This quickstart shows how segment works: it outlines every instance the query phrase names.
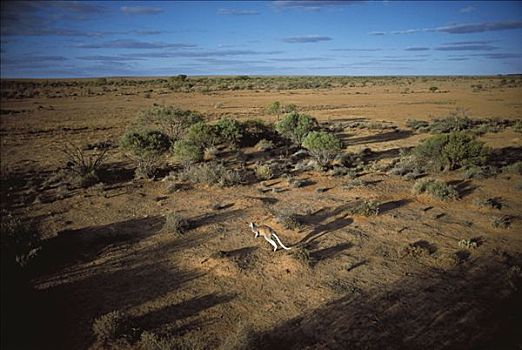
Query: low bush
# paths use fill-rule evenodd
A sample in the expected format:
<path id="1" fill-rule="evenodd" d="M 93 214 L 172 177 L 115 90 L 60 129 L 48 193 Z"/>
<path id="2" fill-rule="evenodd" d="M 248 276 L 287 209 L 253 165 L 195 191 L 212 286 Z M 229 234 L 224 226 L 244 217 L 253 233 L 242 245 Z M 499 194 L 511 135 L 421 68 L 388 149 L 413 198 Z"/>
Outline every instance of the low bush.
<path id="1" fill-rule="evenodd" d="M 477 198 L 474 202 L 474 204 L 480 207 L 484 207 L 489 208 L 500 210 L 502 209 L 502 203 L 499 198 Z"/>
<path id="2" fill-rule="evenodd" d="M 302 228 L 302 221 L 299 215 L 295 213 L 290 210 L 279 210 L 275 215 L 277 222 L 282 225 L 285 229 L 294 230 L 298 230 Z"/>
<path id="3" fill-rule="evenodd" d="M 99 342 L 105 343 L 105 344 L 118 339 L 124 336 L 128 333 L 129 329 L 129 317 L 125 313 L 118 311 L 113 311 L 104 315 L 103 315 L 95 320 L 92 327 L 93 332 Z"/>
<path id="4" fill-rule="evenodd" d="M 67 164 L 66 162 L 67 169 L 71 171 L 77 178 L 76 179 L 80 187 L 88 187 L 95 184 L 100 181 L 100 172 L 103 168 L 107 153 L 107 149 L 103 149 L 91 155 L 87 155 L 81 148 L 70 143 L 65 143 L 61 151 L 66 155 Z"/>
<path id="5" fill-rule="evenodd" d="M 477 166 L 485 163 L 489 155 L 489 150 L 485 148 L 483 143 L 476 140 L 474 136 L 460 132 L 452 132 L 452 133 L 433 136 L 423 141 L 412 151 L 418 162 L 426 165 L 426 167 L 436 171 L 443 170 L 445 171 L 457 169 L 464 166 Z"/>
<path id="6" fill-rule="evenodd" d="M 510 227 L 512 222 L 512 218 L 510 216 L 504 215 L 502 216 L 496 216 L 492 217 L 490 223 L 493 228 L 497 228 L 506 229 Z"/>
<path id="7" fill-rule="evenodd" d="M 406 126 L 417 131 L 422 132 L 428 132 L 430 123 L 427 121 L 422 120 L 408 119 L 406 122 Z"/>
<path id="8" fill-rule="evenodd" d="M 320 166 L 325 167 L 329 165 L 339 154 L 342 148 L 342 144 L 340 140 L 334 135 L 326 132 L 316 131 L 312 131 L 305 137 L 302 143 L 302 146 L 307 149 L 312 156 L 316 159 Z"/>
<path id="9" fill-rule="evenodd" d="M 257 179 L 262 180 L 269 180 L 273 178 L 274 176 L 274 172 L 272 168 L 268 165 L 257 165 L 254 170 Z"/>
<path id="10" fill-rule="evenodd" d="M 283 137 L 288 139 L 294 143 L 294 144 L 301 145 L 304 139 L 308 133 L 318 128 L 318 124 L 316 119 L 308 115 L 304 114 L 300 114 L 296 112 L 291 113 L 286 115 L 280 120 L 275 124 L 275 128 L 278 133 Z"/>
<path id="11" fill-rule="evenodd" d="M 514 163 L 503 167 L 502 170 L 503 173 L 517 174 L 522 175 L 522 161 L 518 161 Z"/>
<path id="12" fill-rule="evenodd" d="M 282 105 L 279 101 L 275 101 L 271 103 L 265 109 L 268 114 L 277 115 L 286 113 L 297 112 L 297 106 L 294 104 Z"/>
<path id="13" fill-rule="evenodd" d="M 172 106 L 152 106 L 154 107 L 141 112 L 138 117 L 138 123 L 141 128 L 148 129 L 156 129 L 167 135 L 173 142 L 183 137 L 187 129 L 192 125 L 203 120 L 202 115 L 197 112 L 182 109 Z"/>
<path id="14" fill-rule="evenodd" d="M 374 200 L 367 200 L 359 202 L 355 207 L 351 208 L 350 213 L 354 215 L 371 216 L 378 215 L 380 203 Z"/>
<path id="15" fill-rule="evenodd" d="M 202 121 L 192 124 L 187 130 L 184 139 L 185 140 L 202 147 L 210 147 L 216 145 L 218 142 L 218 132 L 215 126 L 209 125 Z"/>
<path id="16" fill-rule="evenodd" d="M 166 215 L 165 225 L 164 228 L 175 235 L 179 236 L 184 234 L 190 227 L 190 222 L 180 214 L 176 212 L 172 212 Z"/>
<path id="17" fill-rule="evenodd" d="M 120 147 L 132 158 L 137 162 L 136 176 L 139 177 L 151 178 L 155 176 L 162 162 L 161 156 L 171 148 L 171 141 L 168 136 L 159 131 L 145 131 L 127 131 L 120 140 Z"/>
<path id="18" fill-rule="evenodd" d="M 422 179 L 415 183 L 412 190 L 414 194 L 419 194 L 426 193 L 438 199 L 442 200 L 459 199 L 459 194 L 455 187 L 447 184 L 443 181 L 431 179 Z"/>
<path id="19" fill-rule="evenodd" d="M 238 145 L 243 135 L 243 131 L 242 128 L 241 123 L 236 120 L 228 118 L 222 118 L 215 125 L 218 137 L 220 141 L 225 143 L 229 145 Z"/>
<path id="20" fill-rule="evenodd" d="M 175 142 L 172 148 L 172 152 L 175 160 L 184 165 L 196 163 L 202 161 L 204 155 L 202 147 L 190 141 L 184 140 L 180 140 Z"/>
<path id="21" fill-rule="evenodd" d="M 179 175 L 182 180 L 189 181 L 193 183 L 198 183 L 210 185 L 229 186 L 240 184 L 242 180 L 242 177 L 239 172 L 227 169 L 222 163 L 212 162 L 202 164 L 192 165 L 184 169 Z"/>

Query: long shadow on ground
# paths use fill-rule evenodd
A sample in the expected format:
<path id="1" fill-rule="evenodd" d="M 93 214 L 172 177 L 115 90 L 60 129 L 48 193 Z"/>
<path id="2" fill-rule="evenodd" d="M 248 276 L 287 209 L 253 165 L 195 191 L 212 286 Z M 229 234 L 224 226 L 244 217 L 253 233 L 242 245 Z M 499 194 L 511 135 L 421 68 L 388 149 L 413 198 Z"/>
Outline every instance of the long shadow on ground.
<path id="1" fill-rule="evenodd" d="M 522 321 L 522 300 L 520 271 L 515 269 L 521 263 L 521 256 L 517 256 L 518 265 L 500 261 L 494 257 L 486 257 L 472 265 L 458 267 L 446 272 L 430 272 L 404 278 L 389 286 L 357 295 L 350 293 L 307 314 L 287 321 L 268 331 L 259 333 L 250 344 L 250 348 L 263 349 L 425 349 L 457 348 L 462 349 L 516 348 L 522 341 L 522 335 L 519 327 Z"/>

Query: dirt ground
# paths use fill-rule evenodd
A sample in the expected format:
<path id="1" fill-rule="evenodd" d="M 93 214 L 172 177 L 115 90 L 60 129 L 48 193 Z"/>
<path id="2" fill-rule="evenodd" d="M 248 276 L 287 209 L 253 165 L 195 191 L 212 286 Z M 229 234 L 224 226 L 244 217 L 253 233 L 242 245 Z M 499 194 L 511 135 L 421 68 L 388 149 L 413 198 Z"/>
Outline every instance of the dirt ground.
<path id="1" fill-rule="evenodd" d="M 296 189 L 284 178 L 225 188 L 196 185 L 170 194 L 162 181 L 133 180 L 133 164 L 117 147 L 110 149 L 107 163 L 117 176 L 110 182 L 72 191 L 51 180 L 66 163 L 60 150 L 65 140 L 78 145 L 107 141 L 117 145 L 120 136 L 139 111 L 160 103 L 199 111 L 212 120 L 226 115 L 242 120 L 253 118 L 274 121 L 276 117 L 265 113 L 265 107 L 274 100 L 292 104 L 321 121 L 384 121 L 394 123 L 400 130 L 353 130 L 342 135 L 348 152 L 370 148 L 375 159 L 385 162 L 399 156 L 399 150 L 415 145 L 428 134 L 416 134 L 404 125 L 407 119 L 428 120 L 446 115 L 457 108 L 464 108 L 471 118 L 522 119 L 522 87 L 497 87 L 497 78 L 460 78 L 437 81 L 438 92 L 429 92 L 430 78 L 416 81 L 407 88 L 390 83 L 376 86 L 274 91 L 225 91 L 209 93 L 153 92 L 128 95 L 113 90 L 100 95 L 3 99 L 1 121 L 1 180 L 2 208 L 36 221 L 43 230 L 45 259 L 30 279 L 30 297 L 37 301 L 30 314 L 36 327 L 24 329 L 22 335 L 42 349 L 82 349 L 103 347 L 93 338 L 93 320 L 116 309 L 129 313 L 136 328 L 172 338 L 177 347 L 198 349 L 229 348 L 341 349 L 352 348 L 516 348 L 522 346 L 520 278 L 522 263 L 522 175 L 505 173 L 486 179 L 466 179 L 461 171 L 442 173 L 435 176 L 456 185 L 462 199 L 446 202 L 411 193 L 413 182 L 375 170 L 360 177 L 367 185 L 350 189 L 342 187 L 350 180 L 310 170 L 298 175 L 311 184 Z M 509 129 L 479 137 L 507 164 L 522 159 L 522 134 Z M 247 226 L 250 221 L 270 225 L 287 246 L 309 241 L 308 264 L 285 250 L 274 252 L 266 241 L 255 238 Z M 192 229 L 179 238 L 164 227 L 165 215 L 176 210 L 190 220 Z M 379 200 L 379 215 L 369 217 L 350 214 L 349 208 L 359 200 Z M 304 224 L 299 230 L 284 229 L 274 215 L 287 209 L 301 214 Z M 402 257 L 402 248 L 416 242 L 428 246 L 428 253 Z M 514 219 L 509 229 L 493 228 L 489 222 L 494 215 L 508 215 Z M 477 207 L 476 198 L 494 198 L 503 202 L 502 210 Z M 463 248 L 458 241 L 476 238 L 478 247 Z M 242 149 L 252 167 L 254 149 Z M 487 88 L 476 90 L 469 85 L 481 83 Z M 25 303 L 18 295 L 12 303 Z"/>

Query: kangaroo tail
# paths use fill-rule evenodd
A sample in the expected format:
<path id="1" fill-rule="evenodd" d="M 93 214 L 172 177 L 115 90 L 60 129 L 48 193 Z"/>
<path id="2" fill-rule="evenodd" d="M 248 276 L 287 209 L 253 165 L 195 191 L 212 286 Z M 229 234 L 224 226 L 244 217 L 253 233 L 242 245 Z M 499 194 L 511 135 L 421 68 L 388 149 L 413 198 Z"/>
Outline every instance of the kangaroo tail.
<path id="1" fill-rule="evenodd" d="M 291 248 L 286 247 L 281 241 L 278 236 L 274 233 L 272 233 L 272 234 L 277 241 L 281 246 L 282 248 L 286 250 L 290 250 Z"/>

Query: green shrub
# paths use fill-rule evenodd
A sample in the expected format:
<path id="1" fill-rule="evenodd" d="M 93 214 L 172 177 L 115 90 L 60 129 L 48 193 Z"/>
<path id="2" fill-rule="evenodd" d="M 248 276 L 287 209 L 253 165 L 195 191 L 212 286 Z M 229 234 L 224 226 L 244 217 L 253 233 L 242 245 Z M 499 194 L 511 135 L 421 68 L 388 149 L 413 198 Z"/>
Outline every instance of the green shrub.
<path id="1" fill-rule="evenodd" d="M 513 127 L 512 125 L 514 131 L 520 133 L 522 133 L 522 120 L 516 120 L 513 125 Z"/>
<path id="2" fill-rule="evenodd" d="M 457 131 L 462 131 L 470 129 L 474 127 L 476 123 L 471 119 L 467 117 L 465 112 L 461 110 L 456 111 L 451 113 L 451 115 L 445 118 L 438 118 L 433 120 L 430 126 L 430 131 L 435 134 L 442 133 L 447 133 Z"/>
<path id="3" fill-rule="evenodd" d="M 185 140 L 180 140 L 175 142 L 172 148 L 172 152 L 176 161 L 185 165 L 199 162 L 203 160 L 204 153 L 202 147 L 189 141 Z"/>
<path id="4" fill-rule="evenodd" d="M 416 194 L 428 193 L 431 196 L 441 200 L 457 199 L 459 198 L 459 194 L 455 187 L 447 184 L 443 181 L 431 179 L 423 179 L 416 182 L 413 187 L 413 193 Z"/>
<path id="5" fill-rule="evenodd" d="M 269 114 L 279 114 L 280 112 L 281 104 L 279 101 L 275 101 L 271 103 L 266 107 L 266 112 Z"/>
<path id="6" fill-rule="evenodd" d="M 316 119 L 308 115 L 304 114 L 300 114 L 296 112 L 291 113 L 286 115 L 280 120 L 275 124 L 275 128 L 278 133 L 282 136 L 290 140 L 297 145 L 301 145 L 303 141 L 307 134 L 317 128 L 318 124 Z"/>
<path id="7" fill-rule="evenodd" d="M 137 161 L 138 165 L 136 171 L 136 176 L 139 177 L 151 178 L 155 176 L 159 167 L 160 167 L 162 160 L 161 156 L 171 147 L 171 141 L 168 136 L 159 131 L 127 131 L 120 140 L 120 147 L 131 157 Z"/>
<path id="8" fill-rule="evenodd" d="M 428 121 L 411 119 L 408 119 L 406 122 L 406 126 L 420 132 L 425 132 L 429 130 L 429 125 L 430 125 Z"/>
<path id="9" fill-rule="evenodd" d="M 215 145 L 218 141 L 218 136 L 217 132 L 216 127 L 207 124 L 203 121 L 192 124 L 187 130 L 184 139 L 196 145 L 199 145 L 203 147 L 209 147 Z"/>
<path id="10" fill-rule="evenodd" d="M 503 167 L 502 170 L 503 173 L 507 173 L 516 174 L 522 175 L 522 161 L 518 161 L 514 163 Z"/>
<path id="11" fill-rule="evenodd" d="M 221 142 L 226 143 L 230 145 L 238 145 L 243 135 L 241 123 L 236 120 L 228 118 L 221 118 L 216 124 L 216 128 L 218 136 Z"/>
<path id="12" fill-rule="evenodd" d="M 106 343 L 116 340 L 124 336 L 128 333 L 129 329 L 129 317 L 125 313 L 118 311 L 113 311 L 96 319 L 93 324 L 92 329 L 98 341 Z"/>
<path id="13" fill-rule="evenodd" d="M 318 131 L 312 131 L 305 137 L 301 145 L 308 150 L 312 156 L 316 159 L 320 166 L 324 167 L 330 164 L 331 161 L 340 153 L 342 146 L 341 141 L 334 135 L 326 132 Z"/>
<path id="14" fill-rule="evenodd" d="M 154 129 L 159 130 L 170 137 L 173 142 L 183 137 L 187 129 L 192 125 L 203 120 L 203 117 L 197 112 L 186 110 L 171 106 L 153 106 L 153 107 L 140 113 L 138 117 L 138 124 L 145 129 Z"/>
<path id="15" fill-rule="evenodd" d="M 183 217 L 183 216 L 176 212 L 172 212 L 167 214 L 164 228 L 171 232 L 175 235 L 179 236 L 184 234 L 190 227 L 189 221 Z"/>
<path id="16" fill-rule="evenodd" d="M 180 177 L 182 180 L 189 181 L 193 183 L 198 183 L 210 185 L 231 186 L 241 183 L 242 179 L 240 174 L 236 171 L 227 169 L 223 164 L 214 162 L 209 162 L 202 164 L 194 165 L 187 167 L 184 171 L 180 173 Z"/>
<path id="17" fill-rule="evenodd" d="M 453 132 L 448 134 L 436 135 L 425 140 L 414 149 L 413 154 L 419 162 L 434 170 L 453 170 L 464 166 L 481 165 L 488 159 L 489 152 L 484 146 L 482 142 L 477 141 L 474 136 L 460 132 Z"/>
<path id="18" fill-rule="evenodd" d="M 435 92 L 438 90 L 438 87 L 434 86 L 432 86 L 429 88 L 430 92 L 434 93 Z"/>
<path id="19" fill-rule="evenodd" d="M 273 178 L 274 177 L 274 173 L 272 168 L 268 165 L 257 165 L 254 170 L 257 179 L 262 180 L 268 180 Z"/>

